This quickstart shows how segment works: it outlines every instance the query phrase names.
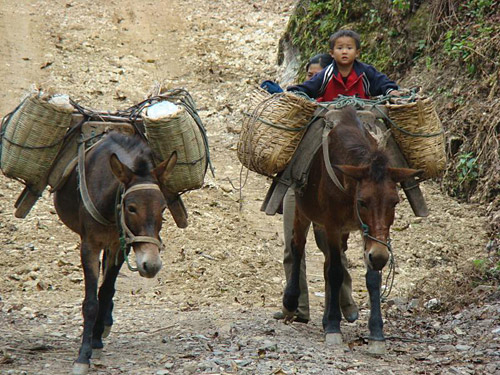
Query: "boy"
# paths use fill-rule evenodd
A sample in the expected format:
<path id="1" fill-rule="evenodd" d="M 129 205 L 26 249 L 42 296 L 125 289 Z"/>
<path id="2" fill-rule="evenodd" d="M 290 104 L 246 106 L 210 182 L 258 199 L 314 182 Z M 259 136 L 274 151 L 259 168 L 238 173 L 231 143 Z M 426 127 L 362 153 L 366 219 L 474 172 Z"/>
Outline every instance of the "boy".
<path id="1" fill-rule="evenodd" d="M 340 95 L 349 96 L 356 96 L 363 99 L 367 99 L 370 97 L 389 94 L 399 96 L 398 85 L 394 82 L 388 79 L 386 75 L 379 72 L 372 66 L 361 62 L 357 60 L 360 53 L 360 37 L 356 32 L 349 30 L 340 30 L 332 35 L 329 40 L 330 50 L 330 54 L 334 59 L 333 63 L 314 76 L 309 80 L 301 84 L 288 87 L 286 91 L 300 91 L 305 93 L 310 97 L 322 101 L 331 101 L 335 99 Z"/>

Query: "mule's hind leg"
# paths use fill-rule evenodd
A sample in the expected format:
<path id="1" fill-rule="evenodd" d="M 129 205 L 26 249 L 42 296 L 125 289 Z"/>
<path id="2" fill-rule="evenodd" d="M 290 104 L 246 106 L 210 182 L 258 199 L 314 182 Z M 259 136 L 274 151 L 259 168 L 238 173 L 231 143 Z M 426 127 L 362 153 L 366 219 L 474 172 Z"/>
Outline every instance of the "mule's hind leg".
<path id="1" fill-rule="evenodd" d="M 359 315 L 358 308 L 352 297 L 352 280 L 348 270 L 348 264 L 346 255 L 348 234 L 342 235 L 342 247 L 341 260 L 344 277 L 340 292 L 340 304 L 342 313 L 345 319 L 349 322 L 353 322 L 358 319 Z M 314 225 L 314 231 L 315 239 L 317 245 L 326 256 L 328 249 L 328 245 L 325 232 L 320 226 Z"/>
<path id="2" fill-rule="evenodd" d="M 304 253 L 307 233 L 311 222 L 300 213 L 296 208 L 295 212 L 293 228 L 293 237 L 291 243 L 291 251 L 292 261 L 291 270 L 283 296 L 283 311 L 288 318 L 292 318 L 298 307 L 299 303 L 299 298 L 301 294 L 301 288 L 303 291 L 305 286 L 301 286 L 301 273 L 300 271 Z M 303 278 L 302 282 L 305 282 L 305 278 Z"/>
<path id="3" fill-rule="evenodd" d="M 84 273 L 85 287 L 85 295 L 82 308 L 84 322 L 83 326 L 82 343 L 80 348 L 78 357 L 73 366 L 73 375 L 87 375 L 90 364 L 90 359 L 92 352 L 92 333 L 98 312 L 99 304 L 97 297 L 97 291 L 99 272 L 99 250 L 92 249 L 90 245 L 86 241 L 82 239 L 81 248 L 81 261 Z"/>
<path id="4" fill-rule="evenodd" d="M 111 301 L 107 310 L 104 316 L 104 326 L 102 336 L 102 338 L 105 338 L 109 336 L 113 323 L 113 319 L 112 314 L 114 305 L 113 301 Z M 109 256 L 109 250 L 103 252 L 102 269 L 103 275 L 107 274 L 106 273 L 106 267 L 108 266 L 108 262 L 115 262 L 114 258 Z"/>
<path id="5" fill-rule="evenodd" d="M 93 351 L 92 356 L 94 358 L 98 358 L 100 357 L 103 346 L 102 338 L 107 337 L 111 328 L 112 320 L 113 297 L 115 293 L 115 282 L 123 262 L 123 256 L 120 256 L 115 265 L 115 256 L 109 256 L 106 251 L 103 257 L 103 281 L 98 293 L 99 303 L 99 309 L 94 328 L 92 338 L 92 347 Z M 110 253 L 114 255 L 114 251 Z M 106 334 L 105 336 L 106 329 L 108 329 Z"/>
<path id="6" fill-rule="evenodd" d="M 344 234 L 342 237 L 342 248 L 341 259 L 344 277 L 340 292 L 340 300 L 341 310 L 344 317 L 348 322 L 353 322 L 358 319 L 359 315 L 358 308 L 352 296 L 352 279 L 348 271 L 348 263 L 346 255 L 347 245 L 347 241 L 350 234 Z"/>

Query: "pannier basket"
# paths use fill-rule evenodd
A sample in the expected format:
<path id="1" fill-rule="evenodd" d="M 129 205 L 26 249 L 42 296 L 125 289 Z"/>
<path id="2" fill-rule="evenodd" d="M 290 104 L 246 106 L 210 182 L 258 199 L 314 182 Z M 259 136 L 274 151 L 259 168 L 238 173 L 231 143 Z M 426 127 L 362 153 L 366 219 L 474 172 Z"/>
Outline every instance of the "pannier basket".
<path id="1" fill-rule="evenodd" d="M 238 157 L 242 165 L 255 172 L 271 177 L 285 169 L 291 159 L 305 132 L 307 127 L 310 122 L 317 107 L 316 103 L 289 92 L 278 93 L 272 95 L 262 89 L 257 89 L 252 95 L 251 109 L 249 113 L 245 113 L 237 149 Z"/>
<path id="2" fill-rule="evenodd" d="M 160 162 L 169 158 L 173 151 L 177 151 L 178 161 L 165 186 L 170 193 L 180 193 L 202 187 L 209 162 L 208 144 L 205 130 L 197 114 L 194 102 L 189 94 L 183 90 L 173 90 L 150 99 L 150 104 L 142 114 L 146 137 L 157 161 Z M 152 116 L 154 106 L 166 102 L 174 104 L 173 112 Z"/>
<path id="3" fill-rule="evenodd" d="M 411 168 L 424 170 L 423 178 L 432 178 L 439 177 L 445 169 L 446 163 L 445 141 L 443 127 L 435 109 L 435 105 L 431 98 L 426 98 L 422 99 L 418 99 L 414 102 L 403 104 L 387 104 L 389 118 L 393 136 Z"/>
<path id="4" fill-rule="evenodd" d="M 20 180 L 28 186 L 40 184 L 42 180 L 47 178 L 48 172 L 62 145 L 66 133 L 71 124 L 73 108 L 68 101 L 65 105 L 53 104 L 50 96 L 43 95 L 39 91 L 30 95 L 10 114 L 5 117 L 2 124 L 1 168 L 4 174 L 8 177 Z"/>

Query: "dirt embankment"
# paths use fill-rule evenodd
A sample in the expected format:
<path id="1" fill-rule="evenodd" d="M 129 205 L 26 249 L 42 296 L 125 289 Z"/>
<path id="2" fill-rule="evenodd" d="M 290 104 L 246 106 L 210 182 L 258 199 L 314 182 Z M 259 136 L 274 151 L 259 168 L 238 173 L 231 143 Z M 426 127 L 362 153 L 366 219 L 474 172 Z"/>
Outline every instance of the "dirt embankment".
<path id="1" fill-rule="evenodd" d="M 85 106 L 100 109 L 123 109 L 143 99 L 155 80 L 162 80 L 170 87 L 186 87 L 198 103 L 200 115 L 207 129 L 217 177 L 208 176 L 205 187 L 184 196 L 190 216 L 188 229 L 177 229 L 168 215 L 162 235 L 168 247 L 163 255 L 164 269 L 153 280 L 145 280 L 125 269 L 117 281 L 114 325 L 102 359 L 92 362 L 92 374 L 408 374 L 487 374 L 500 370 L 499 302 L 488 288 L 479 286 L 473 293 L 484 296 L 477 304 L 445 314 L 437 313 L 442 306 L 431 299 L 465 298 L 461 289 L 440 290 L 440 280 L 458 278 L 463 263 L 483 257 L 486 240 L 484 220 L 473 205 L 462 205 L 443 195 L 432 182 L 422 185 L 432 214 L 427 218 L 415 218 L 403 197 L 393 229 L 397 274 L 391 298 L 383 305 L 388 352 L 384 358 L 373 358 L 365 354 L 368 310 L 360 241 L 355 235 L 350 242 L 349 258 L 354 279 L 354 294 L 361 307 L 361 319 L 354 324 L 342 323 L 344 338 L 351 350 L 337 354 L 324 344 L 321 325 L 323 301 L 322 255 L 310 244 L 307 253 L 313 321 L 306 325 L 285 325 L 270 318 L 280 306 L 283 278 L 281 262 L 283 242 L 280 217 L 267 217 L 258 210 L 270 181 L 251 172 L 240 198 L 240 166 L 235 152 L 242 109 L 252 87 L 261 80 L 277 76 L 275 62 L 278 41 L 294 1 L 273 2 L 232 0 L 191 2 L 184 0 L 165 2 L 104 1 L 24 1 L 0 3 L 1 31 L 0 35 L 1 115 L 13 109 L 32 81 L 56 88 Z M 0 180 L 0 374 L 67 374 L 79 348 L 83 283 L 78 251 L 78 237 L 64 227 L 55 214 L 50 196 L 46 193 L 24 221 L 12 217 L 13 205 L 22 185 L 2 176 Z"/>

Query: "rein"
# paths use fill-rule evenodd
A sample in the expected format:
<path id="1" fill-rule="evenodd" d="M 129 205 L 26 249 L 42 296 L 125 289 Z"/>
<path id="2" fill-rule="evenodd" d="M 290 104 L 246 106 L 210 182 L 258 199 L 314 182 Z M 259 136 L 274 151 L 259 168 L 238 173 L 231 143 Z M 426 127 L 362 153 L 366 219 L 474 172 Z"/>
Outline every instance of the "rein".
<path id="1" fill-rule="evenodd" d="M 360 216 L 359 209 L 359 201 L 356 204 L 356 214 L 362 228 L 363 242 L 364 252 L 366 248 L 366 238 L 368 238 L 383 245 L 387 247 L 390 255 L 389 264 L 389 271 L 386 280 L 385 286 L 383 291 L 380 296 L 381 300 L 383 301 L 388 298 L 392 290 L 393 285 L 395 276 L 395 262 L 391 244 L 391 239 L 389 236 L 387 242 L 382 241 L 374 237 L 369 234 L 369 226 L 363 222 Z M 389 286 L 388 283 L 389 279 L 391 279 Z"/>

